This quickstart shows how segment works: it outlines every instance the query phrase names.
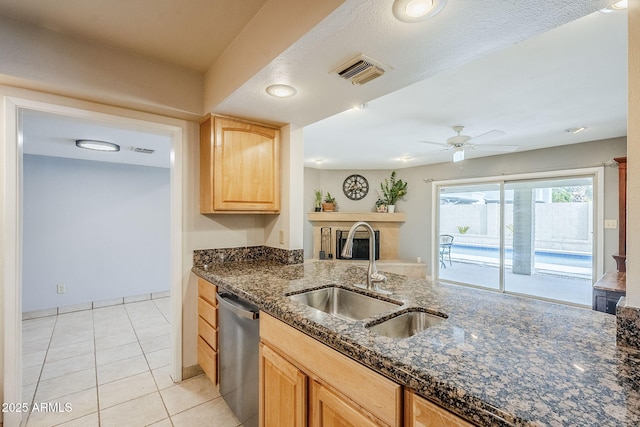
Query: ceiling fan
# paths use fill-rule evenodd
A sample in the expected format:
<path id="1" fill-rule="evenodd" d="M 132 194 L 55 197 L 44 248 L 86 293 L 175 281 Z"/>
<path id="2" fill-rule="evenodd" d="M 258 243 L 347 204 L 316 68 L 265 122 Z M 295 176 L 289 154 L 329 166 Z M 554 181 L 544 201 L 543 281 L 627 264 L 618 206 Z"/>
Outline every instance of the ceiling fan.
<path id="1" fill-rule="evenodd" d="M 483 134 L 473 137 L 466 135 L 460 135 L 464 128 L 465 127 L 459 125 L 451 127 L 458 134 L 447 139 L 446 143 L 442 143 L 427 141 L 418 141 L 422 143 L 437 145 L 445 147 L 442 151 L 453 151 L 453 162 L 464 160 L 464 156 L 465 150 L 489 151 L 504 152 L 511 152 L 517 150 L 519 146 L 505 145 L 476 145 L 481 140 L 500 136 L 505 134 L 505 132 L 498 130 L 492 130 Z"/>

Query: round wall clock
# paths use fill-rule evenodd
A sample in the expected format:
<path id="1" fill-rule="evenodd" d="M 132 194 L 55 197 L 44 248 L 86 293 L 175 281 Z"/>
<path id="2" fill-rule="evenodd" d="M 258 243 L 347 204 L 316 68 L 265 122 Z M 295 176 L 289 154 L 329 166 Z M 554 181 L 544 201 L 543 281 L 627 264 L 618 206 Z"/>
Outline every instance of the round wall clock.
<path id="1" fill-rule="evenodd" d="M 344 180 L 343 187 L 343 192 L 349 199 L 354 200 L 360 200 L 366 196 L 369 190 L 369 185 L 367 180 L 362 175 L 354 174 L 349 176 Z"/>

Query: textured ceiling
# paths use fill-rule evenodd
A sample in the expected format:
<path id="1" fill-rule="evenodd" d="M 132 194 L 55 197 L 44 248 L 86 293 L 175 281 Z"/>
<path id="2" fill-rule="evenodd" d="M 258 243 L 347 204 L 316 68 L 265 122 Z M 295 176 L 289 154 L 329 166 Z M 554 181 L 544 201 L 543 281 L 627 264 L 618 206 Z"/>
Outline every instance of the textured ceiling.
<path id="1" fill-rule="evenodd" d="M 30 23 L 74 37 L 95 42 L 150 58 L 168 62 L 202 72 L 206 71 L 264 4 L 266 0 L 115 0 L 2 0 L 0 4 L 0 14 L 21 21 Z"/>
<path id="2" fill-rule="evenodd" d="M 515 145 L 521 151 L 616 137 L 625 136 L 627 119 L 627 37 L 625 12 L 609 13 L 595 13 L 467 64 L 442 73 L 369 102 L 367 108 L 359 111 L 350 110 L 305 127 L 305 165 L 319 168 L 397 168 L 451 161 L 452 153 L 436 145 L 420 143 L 425 140 L 443 143 L 455 134 L 451 127 L 455 125 L 466 125 L 463 134 L 476 136 L 495 129 L 503 131 L 504 135 L 484 140 L 477 145 Z M 466 158 L 503 154 L 491 151 L 466 151 Z M 582 126 L 589 128 L 575 135 L 564 130 Z"/>
<path id="3" fill-rule="evenodd" d="M 347 0 L 323 21 L 297 41 L 215 107 L 212 112 L 277 123 L 305 126 L 305 154 L 307 166 L 326 168 L 392 168 L 450 161 L 450 153 L 443 153 L 438 146 L 418 143 L 422 140 L 443 142 L 453 134 L 452 125 L 466 125 L 464 133 L 473 136 L 495 129 L 507 132 L 504 136 L 486 143 L 518 145 L 519 151 L 626 135 L 626 11 L 607 14 L 596 12 L 616 0 L 556 0 L 552 3 L 535 0 L 449 0 L 441 13 L 424 23 L 408 24 L 396 20 L 391 13 L 392 0 Z M 0 14 L 39 25 L 70 35 L 205 72 L 266 1 L 134 0 L 128 2 L 64 0 L 2 0 Z M 363 86 L 353 86 L 330 71 L 360 52 L 384 64 L 385 75 Z M 294 98 L 278 99 L 268 96 L 263 89 L 272 83 L 292 83 L 299 92 Z M 566 127 L 589 126 L 588 132 L 573 135 L 562 132 Z M 368 108 L 356 113 L 348 108 L 368 102 Z M 467 158 L 495 153 L 469 151 Z M 281 0 L 267 0 L 279 6 Z M 400 157 L 411 159 L 399 164 Z"/>

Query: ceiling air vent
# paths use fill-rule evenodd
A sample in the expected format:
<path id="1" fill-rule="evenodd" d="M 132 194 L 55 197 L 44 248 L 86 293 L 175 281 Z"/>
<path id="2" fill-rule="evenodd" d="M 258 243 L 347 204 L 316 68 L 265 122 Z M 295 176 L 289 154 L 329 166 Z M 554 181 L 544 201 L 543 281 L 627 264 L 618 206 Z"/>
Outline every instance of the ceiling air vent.
<path id="1" fill-rule="evenodd" d="M 139 153 L 148 154 L 153 154 L 155 151 L 156 150 L 144 148 L 138 147 L 132 147 L 132 151 Z"/>
<path id="2" fill-rule="evenodd" d="M 339 67 L 334 71 L 341 77 L 352 82 L 355 85 L 360 85 L 368 82 L 384 74 L 385 71 L 379 63 L 363 55 L 359 55 L 358 57 L 352 59 Z"/>

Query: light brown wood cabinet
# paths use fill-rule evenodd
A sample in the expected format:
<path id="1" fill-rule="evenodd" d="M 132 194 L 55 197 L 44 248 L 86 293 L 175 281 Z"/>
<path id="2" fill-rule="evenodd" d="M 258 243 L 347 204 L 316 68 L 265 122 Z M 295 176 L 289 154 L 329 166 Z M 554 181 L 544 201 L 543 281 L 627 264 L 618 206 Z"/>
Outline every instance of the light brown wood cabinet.
<path id="1" fill-rule="evenodd" d="M 211 115 L 200 125 L 200 213 L 278 213 L 280 209 L 280 140 L 279 129 L 231 118 Z"/>
<path id="2" fill-rule="evenodd" d="M 473 425 L 422 397 L 409 390 L 405 390 L 405 427 L 473 427 Z"/>
<path id="3" fill-rule="evenodd" d="M 217 287 L 204 279 L 198 278 L 198 330 L 197 359 L 200 366 L 209 378 L 214 384 L 218 384 L 218 328 L 217 317 L 218 307 L 216 297 Z"/>
<path id="4" fill-rule="evenodd" d="M 375 427 L 380 425 L 378 420 L 366 412 L 355 406 L 348 400 L 333 392 L 330 388 L 323 384 L 313 380 L 311 384 L 310 402 L 312 415 L 310 425 L 317 427 Z"/>
<path id="5" fill-rule="evenodd" d="M 260 401 L 262 405 L 260 413 L 260 425 L 265 426 L 298 427 L 306 427 L 307 415 L 307 376 L 300 370 L 261 342 L 260 347 L 260 366 L 261 384 L 268 384 L 268 390 L 261 386 L 260 393 Z"/>
<path id="6" fill-rule="evenodd" d="M 399 426 L 414 427 L 471 427 L 470 423 L 408 390 L 340 353 L 265 313 L 261 313 L 260 334 L 260 427 L 296 427 L 300 426 L 325 427 Z"/>
<path id="7" fill-rule="evenodd" d="M 402 426 L 402 387 L 349 358 L 265 313 L 261 313 L 260 333 L 262 348 L 260 368 L 260 418 L 262 427 L 296 426 L 305 425 L 302 418 L 311 426 Z"/>

